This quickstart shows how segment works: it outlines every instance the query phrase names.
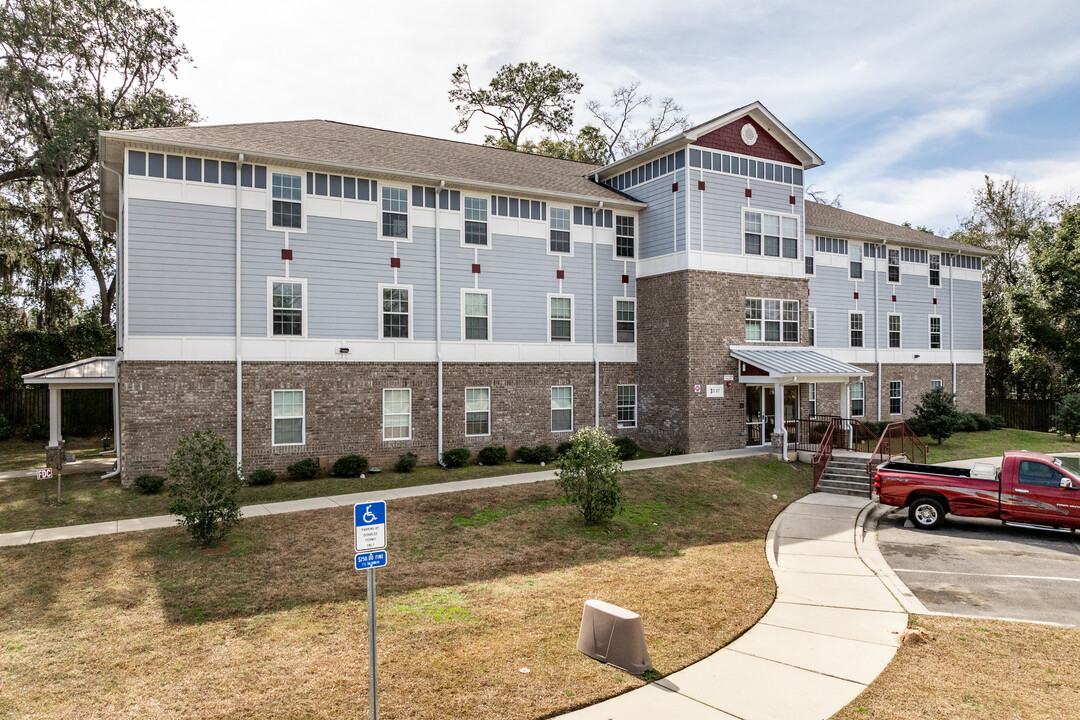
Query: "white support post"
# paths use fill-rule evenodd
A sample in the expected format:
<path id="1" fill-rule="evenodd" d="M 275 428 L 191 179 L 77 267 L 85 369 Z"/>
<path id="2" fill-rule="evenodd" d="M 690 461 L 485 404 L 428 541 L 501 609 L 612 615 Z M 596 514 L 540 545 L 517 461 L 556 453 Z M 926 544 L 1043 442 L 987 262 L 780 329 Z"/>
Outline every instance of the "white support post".
<path id="1" fill-rule="evenodd" d="M 62 439 L 61 434 L 61 389 L 51 384 L 50 383 L 49 390 L 50 438 L 49 443 L 51 447 L 58 447 Z"/>
<path id="2" fill-rule="evenodd" d="M 784 461 L 788 461 L 787 437 L 784 413 L 784 385 L 778 381 L 774 386 L 774 432 L 781 432 L 781 456 Z"/>

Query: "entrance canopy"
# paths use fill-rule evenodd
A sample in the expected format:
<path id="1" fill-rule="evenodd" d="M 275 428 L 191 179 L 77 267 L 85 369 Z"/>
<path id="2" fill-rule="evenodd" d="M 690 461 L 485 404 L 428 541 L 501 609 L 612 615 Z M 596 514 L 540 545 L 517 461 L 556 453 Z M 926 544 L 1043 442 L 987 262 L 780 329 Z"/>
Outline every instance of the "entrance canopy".
<path id="1" fill-rule="evenodd" d="M 77 389 L 100 388 L 112 388 L 116 381 L 116 358 L 112 356 L 97 356 L 26 374 L 21 377 L 26 384 L 46 384 L 64 388 Z"/>
<path id="2" fill-rule="evenodd" d="M 835 359 L 815 350 L 801 347 L 793 348 L 746 346 L 730 347 L 730 356 L 739 361 L 739 381 L 743 383 L 762 384 L 805 382 L 845 382 L 853 378 L 860 378 L 871 374 L 866 370 Z"/>

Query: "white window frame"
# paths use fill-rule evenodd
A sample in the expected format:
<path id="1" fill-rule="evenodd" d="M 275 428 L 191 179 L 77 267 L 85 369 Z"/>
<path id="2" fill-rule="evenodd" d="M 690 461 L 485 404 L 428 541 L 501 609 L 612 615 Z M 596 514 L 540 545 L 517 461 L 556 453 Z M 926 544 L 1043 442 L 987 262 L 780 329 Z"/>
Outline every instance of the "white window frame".
<path id="1" fill-rule="evenodd" d="M 902 281 L 902 271 L 901 248 L 886 248 L 886 284 L 900 285 Z M 892 253 L 896 253 L 897 262 L 895 266 L 898 270 L 897 275 L 898 279 L 894 281 L 889 279 L 890 274 L 889 269 L 894 266 L 890 262 Z"/>
<path id="2" fill-rule="evenodd" d="M 849 311 L 848 337 L 849 341 L 849 347 L 854 348 L 866 348 L 866 334 L 865 311 Z M 854 316 L 859 316 L 861 321 L 861 327 L 859 331 L 861 334 L 861 345 L 856 345 L 852 343 L 852 333 L 854 330 L 852 323 Z"/>
<path id="3" fill-rule="evenodd" d="M 801 301 L 781 298 L 771 298 L 745 297 L 744 302 L 744 342 L 776 343 L 794 345 L 801 343 Z M 795 334 L 796 340 L 784 340 L 784 326 L 792 322 L 784 319 L 785 303 L 794 303 L 796 307 Z M 760 302 L 761 308 L 761 319 L 746 319 L 745 314 L 746 303 L 752 301 Z M 766 318 L 766 302 L 778 302 L 780 309 L 780 315 L 779 320 L 771 320 Z M 755 340 L 746 337 L 745 330 L 748 323 L 760 323 L 760 338 Z M 778 340 L 770 340 L 766 338 L 766 327 L 768 323 L 778 323 Z"/>
<path id="4" fill-rule="evenodd" d="M 812 418 L 817 415 L 817 382 L 807 383 L 808 389 L 808 417 Z"/>
<path id="5" fill-rule="evenodd" d="M 889 383 L 889 397 L 888 395 L 889 403 L 889 415 L 903 415 L 903 380 L 890 380 Z M 899 412 L 892 412 L 892 401 L 894 397 L 899 400 Z M 893 383 L 899 384 L 899 395 L 895 396 L 892 393 Z"/>
<path id="6" fill-rule="evenodd" d="M 560 433 L 567 432 L 572 433 L 574 426 L 574 390 L 573 385 L 566 386 L 562 385 L 558 386 L 551 386 L 552 393 L 549 396 L 549 400 L 551 413 L 550 418 L 550 427 L 552 433 Z M 570 405 L 569 409 L 570 415 L 570 428 L 563 430 L 558 430 L 554 429 L 554 414 L 555 410 L 564 411 L 568 408 L 555 408 L 554 401 L 553 390 L 563 388 L 570 388 Z"/>
<path id="7" fill-rule="evenodd" d="M 612 339 L 614 344 L 636 344 L 637 339 L 636 322 L 637 317 L 636 298 L 618 297 L 613 297 L 613 337 Z M 619 303 L 629 303 L 633 305 L 634 311 L 633 331 L 634 335 L 634 340 L 630 343 L 618 341 L 618 311 Z"/>
<path id="8" fill-rule="evenodd" d="M 902 349 L 902 313 L 887 313 L 887 349 Z M 897 343 L 894 347 L 892 343 L 892 319 L 897 318 Z"/>
<path id="9" fill-rule="evenodd" d="M 802 225 L 799 215 L 788 213 L 779 213 L 755 207 L 743 207 L 740 220 L 741 224 L 740 242 L 742 255 L 764 258 L 772 260 L 783 260 L 789 262 L 803 262 L 804 255 L 800 254 L 800 242 L 803 238 Z M 751 253 L 746 250 L 746 220 L 748 212 L 761 215 L 761 229 L 759 233 L 760 240 L 758 253 Z M 765 215 L 778 217 L 778 255 L 774 256 L 765 254 Z M 794 237 L 796 250 L 796 254 L 794 258 L 784 256 L 783 251 L 785 237 L 792 237 L 784 235 L 783 218 L 793 219 L 796 224 L 796 233 Z"/>
<path id="10" fill-rule="evenodd" d="M 863 263 L 863 259 L 861 256 L 858 260 L 854 260 L 849 257 L 849 280 L 858 281 L 863 281 L 865 278 L 865 267 Z M 857 264 L 859 268 L 859 276 L 855 277 L 853 270 Z"/>
<path id="11" fill-rule="evenodd" d="M 928 287 L 941 287 L 941 269 L 942 263 L 940 254 L 928 254 Z M 937 266 L 938 281 L 935 285 L 933 281 L 933 271 L 934 273 L 933 262 L 934 258 L 938 258 L 938 268 Z"/>
<path id="12" fill-rule="evenodd" d="M 376 336 L 379 340 L 396 342 L 409 341 L 415 341 L 414 326 L 415 295 L 412 284 L 408 285 L 388 283 L 379 283 L 378 287 L 377 302 L 377 323 Z M 408 291 L 408 338 L 403 338 L 384 337 L 383 300 L 383 294 L 385 289 L 404 289 Z"/>
<path id="13" fill-rule="evenodd" d="M 931 349 L 941 349 L 943 344 L 942 320 L 942 316 L 938 315 L 928 315 L 928 347 Z M 938 319 L 938 344 L 936 348 L 934 347 L 933 338 L 934 334 L 933 327 L 933 320 Z"/>
<path id="14" fill-rule="evenodd" d="M 624 215 L 615 214 L 613 219 L 615 234 L 615 238 L 612 248 L 614 261 L 635 261 L 637 257 L 638 247 L 638 228 L 639 224 L 637 215 L 622 214 Z M 624 256 L 618 255 L 618 239 L 620 236 L 618 233 L 618 217 L 626 217 L 631 219 L 634 226 L 634 230 L 632 239 L 633 245 L 633 254 L 629 256 Z M 626 237 L 625 235 L 620 237 Z"/>
<path id="15" fill-rule="evenodd" d="M 376 219 L 378 239 L 393 242 L 413 242 L 414 235 L 411 191 L 411 186 L 394 183 L 379 182 L 377 188 L 377 197 L 376 201 L 377 213 Z M 407 233 L 407 237 L 403 238 L 388 236 L 383 234 L 383 190 L 394 189 L 405 191 L 405 209 Z M 438 205 L 438 197 L 436 197 L 436 205 Z M 462 225 L 462 234 L 465 232 Z"/>
<path id="16" fill-rule="evenodd" d="M 936 379 L 931 379 L 931 390 L 939 388 L 943 388 L 943 384 L 942 380 Z"/>
<path id="17" fill-rule="evenodd" d="M 492 303 L 492 291 L 489 289 L 480 289 L 462 288 L 460 293 L 461 323 L 461 338 L 462 342 L 478 343 L 487 343 L 492 342 L 493 330 L 493 325 L 492 316 L 493 312 Z M 487 339 L 483 340 L 477 339 L 469 339 L 466 335 L 466 317 L 479 317 L 477 316 L 466 316 L 466 295 L 470 294 L 483 295 L 487 295 Z"/>
<path id="18" fill-rule="evenodd" d="M 555 342 L 573 344 L 575 341 L 575 303 L 573 294 L 555 293 L 548 293 L 546 297 L 546 313 L 547 339 L 548 343 Z M 570 301 L 570 337 L 569 341 L 560 340 L 554 341 L 552 339 L 551 327 L 552 321 L 552 311 L 551 300 L 554 298 L 568 298 Z"/>
<path id="19" fill-rule="evenodd" d="M 272 447 L 293 447 L 304 446 L 306 443 L 306 390 L 295 388 L 297 389 L 279 389 L 271 391 L 271 423 Z M 281 443 L 277 442 L 276 433 L 276 419 L 296 419 L 297 416 L 287 416 L 279 418 L 275 415 L 275 403 L 274 398 L 276 394 L 282 392 L 299 392 L 301 395 L 301 414 L 299 417 L 301 421 L 301 442 L 297 443 Z"/>
<path id="20" fill-rule="evenodd" d="M 547 210 L 548 215 L 545 235 L 546 251 L 548 255 L 566 257 L 574 257 L 573 222 L 573 206 L 554 205 L 549 202 Z M 552 228 L 551 224 L 553 217 L 553 210 L 566 211 L 569 217 L 569 227 L 566 231 L 569 236 L 569 246 L 570 248 L 568 252 L 554 251 L 551 248 L 551 236 Z"/>
<path id="21" fill-rule="evenodd" d="M 817 336 L 816 327 L 816 308 L 808 308 L 808 347 L 816 347 Z"/>
<path id="22" fill-rule="evenodd" d="M 306 338 L 308 334 L 308 321 L 310 310 L 306 278 L 274 277 L 267 277 L 266 310 L 266 338 L 271 339 L 280 339 L 285 340 Z M 302 331 L 301 335 L 274 335 L 273 330 L 273 286 L 275 282 L 282 283 L 301 284 L 301 309 Z"/>
<path id="23" fill-rule="evenodd" d="M 476 386 L 478 387 L 465 387 L 465 437 L 489 437 L 491 434 L 491 426 L 492 422 L 491 413 L 491 387 Z M 483 390 L 487 392 L 487 410 L 485 411 L 487 415 L 487 433 L 468 433 L 469 416 L 470 412 L 478 413 L 482 411 L 470 411 L 468 408 L 468 394 L 470 390 Z"/>
<path id="24" fill-rule="evenodd" d="M 616 424 L 618 428 L 637 428 L 637 384 L 621 384 L 616 386 Z M 619 401 L 619 388 L 633 388 L 634 400 L 632 405 L 633 411 L 633 422 L 626 422 L 619 420 L 619 411 L 620 407 L 628 407 L 625 405 L 620 406 Z"/>
<path id="25" fill-rule="evenodd" d="M 849 415 L 852 417 L 865 417 L 866 403 L 865 394 L 866 386 L 864 381 L 859 381 L 850 385 L 849 394 Z M 862 404 L 861 413 L 855 413 L 853 403 L 858 399 Z M 855 387 L 860 387 L 861 397 L 856 398 L 853 391 Z"/>
<path id="26" fill-rule="evenodd" d="M 306 173 L 286 168 L 267 166 L 266 171 L 267 175 L 266 182 L 266 226 L 268 230 L 276 232 L 283 232 L 306 233 L 307 205 L 305 201 L 306 193 Z M 273 177 L 274 173 L 300 178 L 300 188 L 301 224 L 299 228 L 286 227 L 273 225 Z M 241 165 L 237 166 L 237 183 L 241 183 Z M 252 187 L 244 189 L 263 191 Z M 185 183 L 186 181 L 186 155 L 185 160 Z M 254 168 L 253 170 L 253 186 L 254 184 Z"/>
<path id="27" fill-rule="evenodd" d="M 461 199 L 461 220 L 460 247 L 467 248 L 491 249 L 492 245 L 491 228 L 490 224 L 492 214 L 489 206 L 490 202 L 490 198 L 476 195 L 467 195 L 462 192 Z M 482 222 L 471 220 L 467 217 L 466 204 L 468 199 L 478 200 L 484 203 L 486 220 L 482 221 L 485 227 L 485 244 L 466 243 L 466 223 L 471 222 Z M 439 201 L 438 192 L 435 199 L 438 206 Z"/>
<path id="28" fill-rule="evenodd" d="M 382 438 L 384 442 L 408 441 L 412 439 L 412 421 L 411 388 L 383 388 L 382 399 Z M 391 413 L 390 415 L 394 416 L 407 415 L 408 419 L 408 433 L 406 437 L 398 437 L 388 438 L 386 434 L 387 430 L 386 419 L 387 415 L 386 408 L 386 393 L 389 391 L 403 391 L 408 393 L 408 413 Z"/>

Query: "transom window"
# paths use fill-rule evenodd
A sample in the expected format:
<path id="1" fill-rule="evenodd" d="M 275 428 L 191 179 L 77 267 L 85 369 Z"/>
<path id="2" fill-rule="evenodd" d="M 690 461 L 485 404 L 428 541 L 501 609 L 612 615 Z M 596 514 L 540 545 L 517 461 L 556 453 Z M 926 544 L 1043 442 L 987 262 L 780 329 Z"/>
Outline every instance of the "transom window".
<path id="1" fill-rule="evenodd" d="M 408 211 L 409 201 L 407 188 L 400 188 L 383 186 L 382 191 L 382 199 L 381 203 L 382 215 L 382 237 L 408 239 Z"/>
<path id="2" fill-rule="evenodd" d="M 621 428 L 631 428 L 636 427 L 636 385 L 617 385 L 617 426 Z"/>
<path id="3" fill-rule="evenodd" d="M 902 381 L 896 380 L 889 382 L 889 411 L 891 415 L 897 415 L 902 414 Z"/>
<path id="4" fill-rule="evenodd" d="M 633 258 L 635 255 L 635 219 L 631 216 L 621 216 L 615 215 L 615 222 L 616 242 L 615 246 L 616 256 L 621 257 Z"/>
<path id="5" fill-rule="evenodd" d="M 900 254 L 898 249 L 888 249 L 888 256 L 887 281 L 891 283 L 899 283 L 901 279 L 900 274 Z"/>
<path id="6" fill-rule="evenodd" d="M 553 207 L 550 210 L 550 251 L 557 253 L 571 253 L 571 246 L 570 232 L 571 228 L 571 213 L 569 209 Z"/>
<path id="7" fill-rule="evenodd" d="M 930 349 L 941 349 L 941 316 L 929 316 L 929 333 Z"/>
<path id="8" fill-rule="evenodd" d="M 635 302 L 632 300 L 616 300 L 616 342 L 623 343 L 635 343 Z"/>
<path id="9" fill-rule="evenodd" d="M 554 296 L 549 298 L 550 336 L 551 341 L 571 342 L 572 338 L 572 297 Z"/>
<path id="10" fill-rule="evenodd" d="M 301 229 L 302 221 L 302 180 L 301 176 L 274 172 L 272 176 L 272 218 L 271 223 L 273 227 Z"/>
<path id="11" fill-rule="evenodd" d="M 273 418 L 272 441 L 274 446 L 285 445 L 303 445 L 305 441 L 305 392 L 301 390 L 277 390 L 272 393 Z"/>
<path id="12" fill-rule="evenodd" d="M 411 390 L 407 388 L 401 389 L 383 389 L 383 440 L 396 440 L 409 439 L 411 435 Z"/>
<path id="13" fill-rule="evenodd" d="M 489 294 L 485 292 L 464 292 L 464 340 L 490 340 L 490 335 L 489 319 L 490 320 Z"/>
<path id="14" fill-rule="evenodd" d="M 381 289 L 382 301 L 382 338 L 409 339 L 411 306 L 409 297 L 410 293 L 408 288 L 398 287 L 385 287 Z"/>
<path id="15" fill-rule="evenodd" d="M 940 286 L 940 255 L 929 255 L 929 285 L 935 287 Z"/>
<path id="16" fill-rule="evenodd" d="M 487 199 L 466 196 L 464 200 L 465 224 L 465 244 L 483 246 L 488 245 L 488 220 Z"/>
<path id="17" fill-rule="evenodd" d="M 573 386 L 568 386 L 551 387 L 551 432 L 567 432 L 573 430 Z"/>
<path id="18" fill-rule="evenodd" d="M 466 436 L 483 436 L 490 435 L 490 388 L 466 388 Z"/>
<path id="19" fill-rule="evenodd" d="M 850 347 L 863 347 L 864 333 L 863 312 L 852 312 L 849 317 L 850 329 Z"/>
<path id="20" fill-rule="evenodd" d="M 862 417 L 864 414 L 864 382 L 858 382 L 850 385 L 850 415 L 853 417 Z"/>
<path id="21" fill-rule="evenodd" d="M 272 335 L 277 336 L 303 336 L 303 284 L 298 282 L 274 281 L 272 285 Z"/>
<path id="22" fill-rule="evenodd" d="M 901 314 L 888 314 L 888 348 L 901 348 Z"/>
<path id="23" fill-rule="evenodd" d="M 772 299 L 746 298 L 745 307 L 745 337 L 747 341 L 788 342 L 799 342 L 799 301 Z"/>

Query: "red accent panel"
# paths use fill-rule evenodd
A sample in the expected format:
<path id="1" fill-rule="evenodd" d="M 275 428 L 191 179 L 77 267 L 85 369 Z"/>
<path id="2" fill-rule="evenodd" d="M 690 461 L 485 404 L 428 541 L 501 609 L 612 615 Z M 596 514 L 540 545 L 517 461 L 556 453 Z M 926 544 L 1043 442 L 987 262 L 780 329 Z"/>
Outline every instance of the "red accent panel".
<path id="1" fill-rule="evenodd" d="M 745 197 L 750 198 L 752 197 L 752 192 L 751 188 L 746 188 L 745 191 Z"/>
<path id="2" fill-rule="evenodd" d="M 565 274 L 564 270 L 561 270 L 561 269 L 556 271 L 557 280 L 558 279 L 563 279 L 565 278 Z"/>
<path id="3" fill-rule="evenodd" d="M 790 195 L 792 196 L 789 196 L 789 202 L 792 206 L 796 204 L 796 198 L 794 195 Z"/>
<path id="4" fill-rule="evenodd" d="M 699 180 L 698 183 L 698 188 L 701 192 L 705 190 L 705 183 L 703 180 Z"/>
<path id="5" fill-rule="evenodd" d="M 764 376 L 770 374 L 766 371 L 747 363 L 742 363 L 742 368 L 740 373 L 745 376 Z"/>
<path id="6" fill-rule="evenodd" d="M 934 298 L 933 299 L 933 305 L 937 305 L 938 301 L 936 297 Z"/>
<path id="7" fill-rule="evenodd" d="M 628 284 L 629 282 L 629 276 L 624 274 L 623 276 L 622 274 L 622 283 L 624 284 Z"/>
<path id="8" fill-rule="evenodd" d="M 393 268 L 401 268 L 401 259 L 393 256 L 390 260 L 390 266 Z"/>
<path id="9" fill-rule="evenodd" d="M 293 253 L 292 249 L 281 249 L 281 260 L 293 260 Z"/>
<path id="10" fill-rule="evenodd" d="M 854 299 L 857 300 L 859 299 L 859 294 L 856 290 L 854 293 Z"/>
<path id="11" fill-rule="evenodd" d="M 897 298 L 895 294 L 893 295 L 892 296 L 892 301 L 894 304 L 897 300 Z"/>
<path id="12" fill-rule="evenodd" d="M 481 272 L 481 265 L 479 264 L 472 264 L 471 269 L 472 273 L 475 274 L 480 274 Z"/>
<path id="13" fill-rule="evenodd" d="M 676 182 L 672 183 L 672 192 L 678 192 L 678 184 L 679 183 Z"/>
<path id="14" fill-rule="evenodd" d="M 699 138 L 694 145 L 761 158 L 763 159 L 793 164 L 801 167 L 801 163 L 757 122 L 748 116 L 744 117 Z M 748 146 L 741 139 L 741 129 L 745 123 L 749 123 L 757 130 L 758 138 L 754 145 Z"/>

